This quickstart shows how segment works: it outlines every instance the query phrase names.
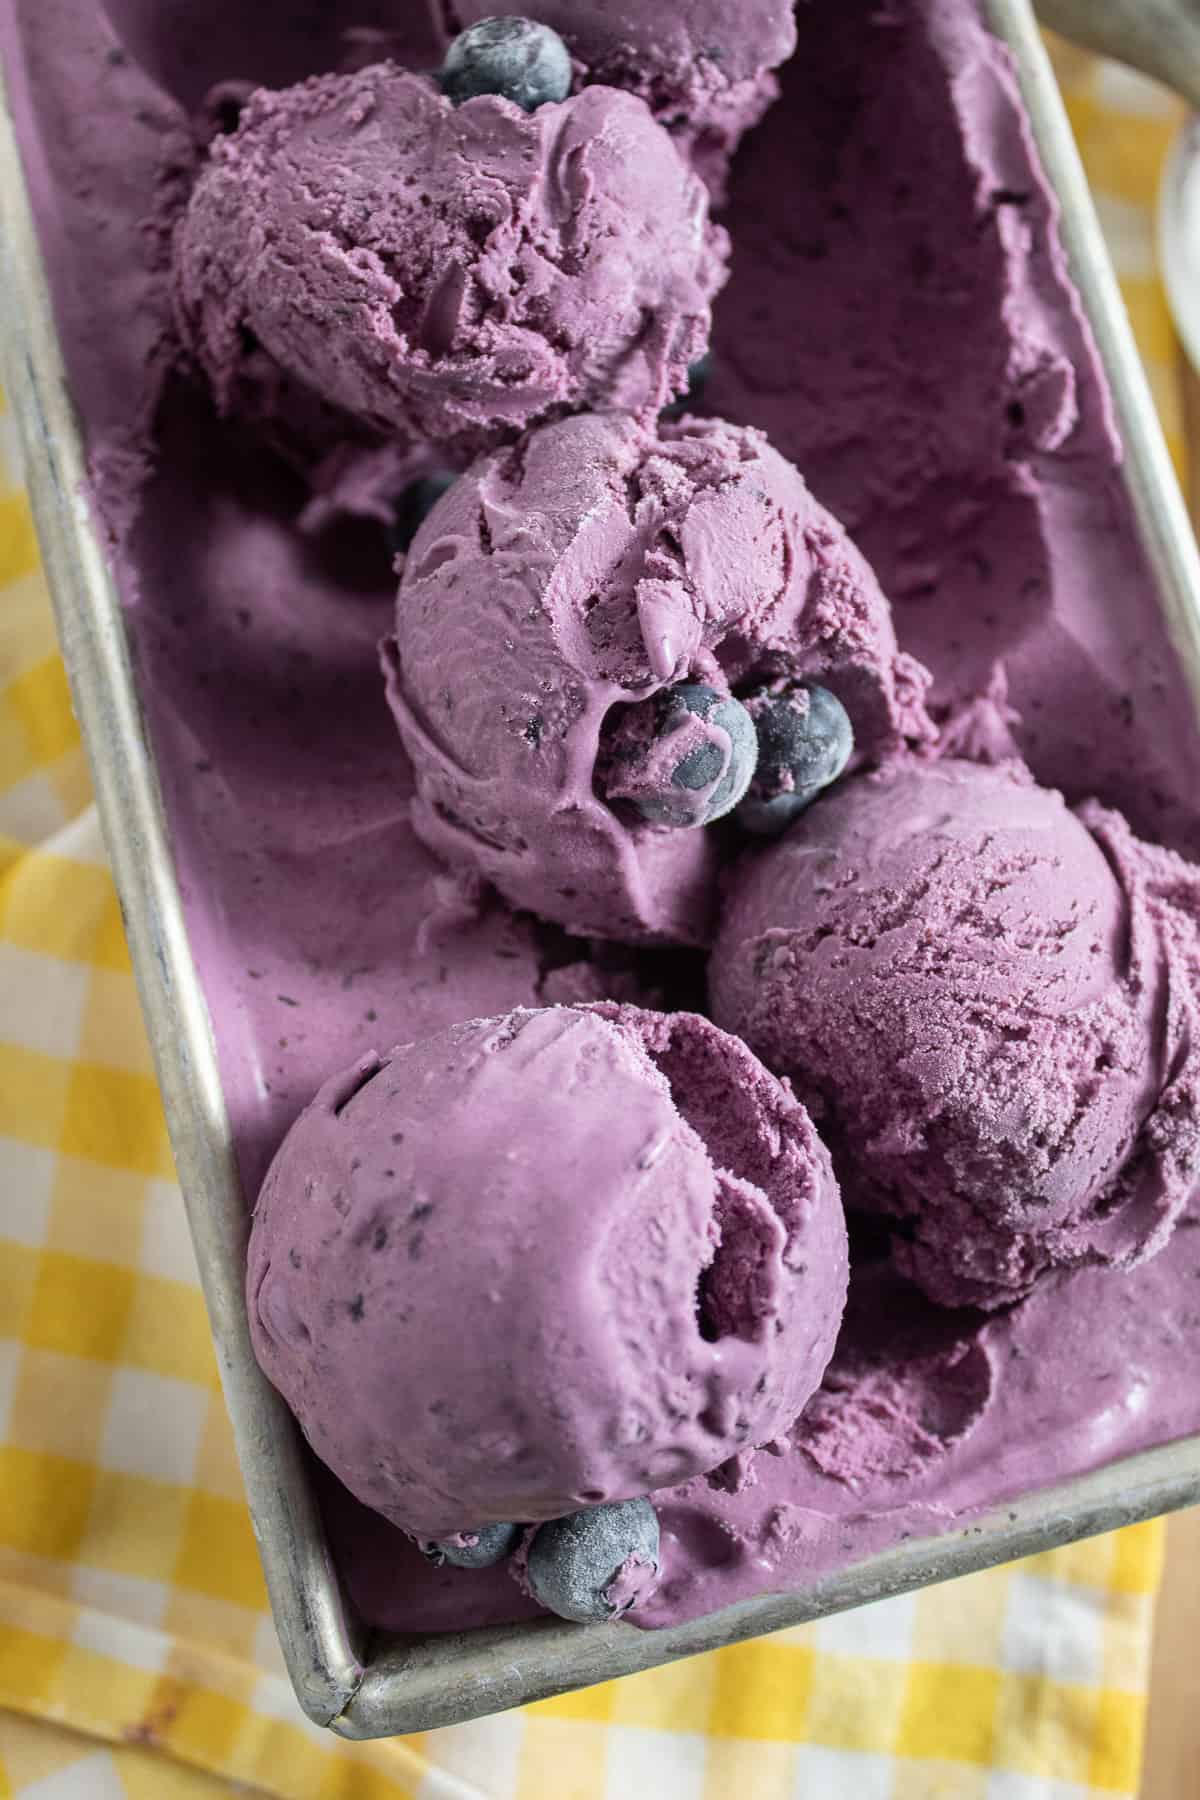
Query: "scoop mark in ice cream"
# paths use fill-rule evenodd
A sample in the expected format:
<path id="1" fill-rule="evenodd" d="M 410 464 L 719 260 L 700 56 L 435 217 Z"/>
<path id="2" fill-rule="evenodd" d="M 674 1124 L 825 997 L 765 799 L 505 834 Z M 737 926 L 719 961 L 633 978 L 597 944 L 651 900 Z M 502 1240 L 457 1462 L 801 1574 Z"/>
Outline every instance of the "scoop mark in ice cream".
<path id="1" fill-rule="evenodd" d="M 483 19 L 458 35 L 449 46 L 439 77 L 443 91 L 456 103 L 486 95 L 503 97 L 530 113 L 546 103 L 565 101 L 572 84 L 571 60 L 565 44 L 555 31 L 530 19 L 515 15 Z"/>
<path id="2" fill-rule="evenodd" d="M 593 1507 L 542 1525 L 534 1535 L 526 1553 L 525 1576 L 533 1596 L 550 1611 L 570 1621 L 583 1623 L 622 1617 L 654 1591 L 660 1568 L 660 1528 L 653 1506 L 645 1499 Z"/>
<path id="3" fill-rule="evenodd" d="M 837 1357 L 796 1425 L 791 1441 L 825 1474 L 854 1491 L 874 1479 L 901 1480 L 931 1467 L 974 1430 L 992 1399 L 998 1375 L 980 1313 L 928 1307 L 915 1288 L 884 1266 L 858 1261 Z"/>

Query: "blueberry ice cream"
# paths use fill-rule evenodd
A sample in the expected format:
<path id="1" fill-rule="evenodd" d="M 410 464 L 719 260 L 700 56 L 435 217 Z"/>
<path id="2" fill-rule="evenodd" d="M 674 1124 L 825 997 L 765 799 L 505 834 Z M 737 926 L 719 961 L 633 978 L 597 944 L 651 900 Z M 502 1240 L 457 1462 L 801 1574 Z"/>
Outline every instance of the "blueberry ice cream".
<path id="1" fill-rule="evenodd" d="M 588 935 L 630 941 L 705 942 L 711 930 L 723 847 L 708 826 L 744 796 L 758 756 L 739 693 L 778 678 L 812 678 L 835 695 L 852 724 L 858 752 L 866 761 L 933 735 L 923 703 L 927 674 L 897 647 L 889 606 L 866 562 L 790 465 L 756 432 L 695 418 L 650 429 L 624 414 L 594 414 L 563 421 L 477 463 L 431 512 L 414 540 L 401 577 L 394 637 L 387 652 L 389 698 L 418 781 L 413 826 L 440 857 L 491 882 L 510 903 Z M 677 696 L 705 690 L 704 711 Z"/>
<path id="2" fill-rule="evenodd" d="M 846 1299 L 847 1253 L 841 1205 L 827 1155 L 802 1109 L 743 1046 L 698 1017 L 611 1006 L 526 1011 L 472 1023 L 368 1061 L 328 1083 L 289 1133 L 261 1190 L 250 1250 L 248 1298 L 256 1351 L 319 1454 L 354 1494 L 461 1566 L 493 1526 L 560 1518 L 588 1507 L 635 1498 L 709 1470 L 786 1432 L 823 1376 Z"/>
<path id="3" fill-rule="evenodd" d="M 219 407 L 236 413 L 245 382 L 261 387 L 264 354 L 288 378 L 375 433 L 454 446 L 460 454 L 512 436 L 532 422 L 584 407 L 617 406 L 652 416 L 686 385 L 687 369 L 706 347 L 711 302 L 724 277 L 727 239 L 709 219 L 706 192 L 640 98 L 604 86 L 536 105 L 496 93 L 465 50 L 439 81 L 386 63 L 250 96 L 235 132 L 215 139 L 178 230 L 175 247 L 177 318 L 185 342 L 209 379 Z"/>
<path id="4" fill-rule="evenodd" d="M 88 501 L 119 589 L 247 1200 L 280 1152 L 256 1222 L 250 1307 L 258 1352 L 337 1474 L 313 1466 L 339 1582 L 367 1627 L 411 1634 L 510 1624 L 539 1610 L 667 1628 L 753 1596 L 787 1594 L 909 1537 L 966 1529 L 1000 1502 L 1195 1431 L 1199 1274 L 1190 935 L 1200 834 L 1200 730 L 1126 491 L 1112 409 L 1009 58 L 974 0 L 750 1 L 532 0 L 519 38 L 534 55 L 458 85 L 450 40 L 492 12 L 485 0 L 316 7 L 291 0 L 21 0 L 0 12 L 0 49 L 88 463 Z M 464 1021 L 526 1019 L 518 1037 L 579 1015 L 528 1104 L 469 1108 L 514 1050 L 483 1056 Z M 835 1243 L 835 1180 L 853 1217 L 852 1300 L 823 1378 L 837 1307 L 836 1254 L 787 1261 L 787 1195 L 807 1192 Z M 698 1023 L 620 1026 L 585 1003 L 702 1004 L 702 958 L 725 909 L 712 992 L 779 1068 Z M 630 1129 L 662 1124 L 664 1199 Z M 428 1104 L 394 1124 L 391 1070 Z M 698 1050 L 686 1081 L 661 1048 L 679 1030 Z M 863 792 L 909 778 L 866 829 Z M 568 1377 L 554 1357 L 576 1328 L 587 1340 Z M 499 1277 L 510 1324 L 502 1342 L 487 1293 Z M 482 1215 L 456 1170 L 506 1203 Z M 777 1304 L 780 1352 L 753 1331 Z M 740 1093 L 758 1122 L 724 1129 Z M 377 648 L 389 636 L 392 717 Z"/>
<path id="5" fill-rule="evenodd" d="M 1170 853 L 1138 843 L 1120 818 L 1093 805 L 1074 811 L 1015 764 L 990 767 L 948 761 L 898 766 L 849 782 L 806 814 L 778 846 L 750 859 L 732 889 L 710 971 L 713 1016 L 796 1082 L 837 1154 L 849 1203 L 896 1219 L 895 1260 L 940 1304 L 993 1307 L 1021 1297 L 1047 1270 L 1093 1263 L 1130 1267 L 1162 1247 L 1200 1178 L 1200 872 Z"/>

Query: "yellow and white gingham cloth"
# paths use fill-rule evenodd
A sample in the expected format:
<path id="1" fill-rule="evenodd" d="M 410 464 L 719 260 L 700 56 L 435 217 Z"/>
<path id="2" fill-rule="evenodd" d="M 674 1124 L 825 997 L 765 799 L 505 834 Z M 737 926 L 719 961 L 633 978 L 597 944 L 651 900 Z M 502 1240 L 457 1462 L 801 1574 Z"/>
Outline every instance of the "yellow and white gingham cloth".
<path id="1" fill-rule="evenodd" d="M 294 1800 L 732 1800 L 1085 1800 L 1137 1790 L 1153 1595 L 1160 1571 L 1163 1531 L 1158 1523 L 493 1719 L 381 1745 L 349 1746 L 305 1723 L 282 1674 L 121 932 L 15 462 L 10 419 L 0 417 L 0 1795 L 32 1800 L 207 1800 L 248 1788 Z M 1116 70 L 1067 58 L 1075 115 L 1174 448 L 1182 447 L 1174 347 L 1152 260 L 1152 191 L 1175 110 L 1156 88 Z"/>

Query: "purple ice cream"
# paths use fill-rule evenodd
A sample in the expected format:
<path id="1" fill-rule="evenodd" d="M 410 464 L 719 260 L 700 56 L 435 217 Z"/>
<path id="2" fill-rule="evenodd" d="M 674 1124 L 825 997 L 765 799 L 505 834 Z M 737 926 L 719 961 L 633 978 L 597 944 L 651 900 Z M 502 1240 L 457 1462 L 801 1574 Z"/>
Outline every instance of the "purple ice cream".
<path id="1" fill-rule="evenodd" d="M 729 212 L 735 238 L 731 281 L 718 302 L 704 410 L 762 428 L 861 547 L 892 604 L 899 642 L 933 671 L 932 706 L 938 714 L 976 696 L 1004 663 L 1020 752 L 1040 780 L 1079 800 L 1094 792 L 1123 811 L 1139 834 L 1200 856 L 1200 740 L 1185 677 L 1154 616 L 1153 582 L 1130 521 L 1110 398 L 1059 238 L 1057 203 L 1043 176 L 1007 53 L 988 33 L 978 0 L 844 0 L 797 7 L 798 49 L 781 74 L 782 98 L 747 141 L 735 167 Z"/>
<path id="2" fill-rule="evenodd" d="M 433 68 L 440 62 L 445 43 L 440 0 L 355 0 L 353 7 L 292 0 L 210 0 L 200 7 L 195 0 L 97 0 L 128 54 L 190 112 L 199 110 L 212 87 L 231 82 L 282 87 L 341 66 L 361 43 L 386 46 L 385 54 L 399 56 L 416 68 Z"/>
<path id="3" fill-rule="evenodd" d="M 647 6 L 643 0 L 533 0 L 517 10 L 556 29 L 596 78 L 615 81 L 626 75 L 642 84 L 657 84 L 681 101 L 697 79 L 706 77 L 732 85 L 753 79 L 784 62 L 796 44 L 795 7 L 789 0 L 677 0 L 670 6 Z M 464 26 L 504 9 L 488 5 L 486 0 L 453 0 L 453 17 Z"/>
<path id="4" fill-rule="evenodd" d="M 326 1084 L 286 1138 L 261 1192 L 250 1250 L 248 1294 L 256 1352 L 321 1457 L 357 1497 L 417 1536 L 439 1538 L 497 1521 L 538 1521 L 672 1485 L 787 1432 L 822 1378 L 840 1325 L 847 1284 L 846 1229 L 828 1155 L 800 1106 L 742 1045 L 697 1016 L 605 1006 L 524 1011 L 468 1024 L 363 1063 Z"/>
<path id="5" fill-rule="evenodd" d="M 634 91 L 644 97 L 719 200 L 724 197 L 729 161 L 745 133 L 758 123 L 779 89 L 772 72 L 794 51 L 796 39 L 794 0 L 676 0 L 670 5 L 631 0 L 534 0 L 521 11 L 555 28 L 585 67 L 587 78 Z M 464 25 L 492 14 L 487 0 L 455 0 L 454 15 Z"/>
<path id="6" fill-rule="evenodd" d="M 1074 811 L 1015 764 L 990 768 L 950 760 L 936 765 L 905 763 L 848 783 L 815 806 L 778 847 L 750 860 L 731 890 L 709 973 L 713 1016 L 796 1084 L 837 1153 L 849 1204 L 897 1217 L 896 1262 L 941 1304 L 992 1307 L 1021 1297 L 1049 1269 L 1097 1263 L 1127 1268 L 1162 1248 L 1200 1176 L 1200 871 L 1169 852 L 1138 843 L 1120 817 L 1091 804 Z"/>
<path id="7" fill-rule="evenodd" d="M 860 756 L 870 759 L 931 733 L 923 705 L 926 672 L 897 649 L 889 608 L 868 565 L 790 465 L 756 432 L 695 419 L 649 431 L 627 416 L 583 416 L 547 427 L 473 467 L 438 504 L 419 531 L 404 566 L 389 662 L 389 696 L 417 782 L 413 827 L 438 856 L 491 882 L 510 903 L 597 938 L 703 943 L 709 934 L 721 851 L 713 833 L 649 823 L 628 803 L 622 750 L 667 687 L 694 680 L 722 692 L 779 674 L 812 676 L 838 695 L 851 717 Z"/>
<path id="8" fill-rule="evenodd" d="M 395 585 L 387 537 L 374 526 L 300 531 L 309 496 L 242 420 L 216 420 L 206 384 L 168 379 L 174 346 L 166 248 L 193 175 L 193 121 L 139 64 L 190 82 L 189 110 L 211 80 L 286 82 L 390 55 L 416 71 L 436 67 L 445 42 L 418 43 L 425 9 L 399 0 L 413 40 L 340 37 L 335 24 L 379 26 L 382 4 L 359 0 L 328 25 L 296 0 L 214 1 L 188 20 L 190 0 L 110 0 L 131 34 L 122 49 L 95 0 L 13 0 L 0 11 L 0 43 L 91 474 L 90 507 L 110 533 L 195 956 L 211 1014 L 224 1091 L 248 1198 L 292 1121 L 324 1081 L 379 1044 L 411 1043 L 465 1020 L 614 992 L 611 953 L 573 944 L 489 897 L 476 909 L 410 830 L 411 775 L 380 688 L 375 645 L 394 625 Z M 1006 54 L 988 35 L 977 0 L 846 0 L 797 8 L 798 51 L 780 71 L 782 100 L 743 144 L 731 176 L 732 278 L 717 300 L 711 379 L 699 405 L 764 432 L 856 539 L 893 606 L 898 639 L 933 670 L 932 708 L 954 721 L 987 689 L 992 720 L 976 747 L 1014 735 L 1039 781 L 1123 807 L 1140 836 L 1200 850 L 1200 732 L 1125 494 L 1104 380 L 1067 274 L 1049 196 Z M 1200 1326 L 1200 1215 L 1192 1202 L 1165 1253 L 1131 1269 L 1048 1273 L 1023 1303 L 988 1314 L 935 1307 L 880 1254 L 878 1222 L 864 1221 L 843 1334 L 823 1387 L 777 1450 L 654 1493 L 665 1558 L 662 1584 L 634 1619 L 664 1627 L 763 1592 L 791 1593 L 908 1535 L 967 1532 L 1001 1501 L 1200 1429 L 1194 1350 Z M 405 1632 L 455 1631 L 527 1617 L 535 1608 L 503 1570 L 432 1569 L 407 1538 L 314 1463 L 337 1572 L 366 1624 Z M 687 129 L 659 108 L 647 53 L 644 90 L 659 121 L 685 144 Z M 647 23 L 684 15 L 645 6 Z M 363 505 L 387 496 L 386 470 Z"/>
<path id="9" fill-rule="evenodd" d="M 296 0 L 261 0 L 250 10 L 239 0 L 211 0 L 201 9 L 191 0 L 101 0 L 127 50 L 188 108 L 198 109 L 213 86 L 231 81 L 278 87 L 345 65 L 366 46 L 422 69 L 440 64 L 449 34 L 505 10 L 480 0 L 357 0 L 353 8 L 300 6 Z M 725 155 L 777 90 L 769 74 L 794 50 L 796 37 L 793 0 L 679 0 L 669 7 L 646 5 L 640 0 L 532 0 L 519 11 L 558 30 L 590 80 L 634 89 L 652 103 L 677 137 L 696 142 L 707 156 L 719 147 Z"/>
<path id="10" fill-rule="evenodd" d="M 711 300 L 723 280 L 728 240 L 709 220 L 706 193 L 639 98 L 600 86 L 532 112 L 490 94 L 454 106 L 426 76 L 384 64 L 251 97 L 236 132 L 215 139 L 175 240 L 177 308 L 183 338 L 208 376 L 219 408 L 236 413 L 241 382 L 261 386 L 260 355 L 375 432 L 475 449 L 515 435 L 533 422 L 583 407 L 614 406 L 651 416 L 686 386 L 687 368 L 706 348 Z"/>

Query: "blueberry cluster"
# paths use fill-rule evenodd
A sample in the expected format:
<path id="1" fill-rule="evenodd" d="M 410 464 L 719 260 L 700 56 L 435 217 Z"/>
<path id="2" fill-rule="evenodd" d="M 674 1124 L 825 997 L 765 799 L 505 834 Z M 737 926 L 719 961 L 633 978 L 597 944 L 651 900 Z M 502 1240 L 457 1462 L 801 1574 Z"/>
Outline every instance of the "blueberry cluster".
<path id="1" fill-rule="evenodd" d="M 709 825 L 732 813 L 744 830 L 759 836 L 776 836 L 785 830 L 845 769 L 854 750 L 853 730 L 843 705 L 829 690 L 811 683 L 781 682 L 753 691 L 741 700 L 706 685 L 688 682 L 663 690 L 644 708 L 629 708 L 630 718 L 617 727 L 604 785 L 609 799 L 628 802 L 651 824 L 684 828 Z"/>
<path id="2" fill-rule="evenodd" d="M 543 1524 L 534 1531 L 527 1550 L 525 1575 L 532 1595 L 542 1606 L 566 1620 L 583 1623 L 610 1620 L 629 1610 L 639 1596 L 638 1571 L 656 1575 L 660 1565 L 660 1535 L 657 1517 L 650 1502 L 641 1498 L 592 1507 Z M 493 1524 L 446 1539 L 422 1541 L 420 1548 L 431 1562 L 469 1569 L 487 1568 L 507 1559 L 518 1546 L 522 1529 L 514 1524 Z"/>

